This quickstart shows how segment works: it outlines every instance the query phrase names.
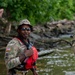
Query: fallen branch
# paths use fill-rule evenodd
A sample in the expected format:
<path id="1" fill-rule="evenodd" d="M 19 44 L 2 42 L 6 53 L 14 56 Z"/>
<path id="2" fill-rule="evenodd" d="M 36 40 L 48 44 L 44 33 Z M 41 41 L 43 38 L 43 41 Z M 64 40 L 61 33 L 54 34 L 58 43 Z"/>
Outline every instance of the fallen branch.
<path id="1" fill-rule="evenodd" d="M 40 51 L 39 53 L 39 57 L 45 56 L 51 54 L 55 52 L 52 50 L 43 50 L 45 51 Z"/>

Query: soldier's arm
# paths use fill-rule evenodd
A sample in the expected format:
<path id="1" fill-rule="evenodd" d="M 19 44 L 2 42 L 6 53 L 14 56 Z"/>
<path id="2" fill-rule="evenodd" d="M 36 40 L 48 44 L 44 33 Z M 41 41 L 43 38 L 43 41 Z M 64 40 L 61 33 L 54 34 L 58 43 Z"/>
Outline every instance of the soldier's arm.
<path id="1" fill-rule="evenodd" d="M 32 68 L 31 70 L 33 74 L 34 75 L 38 75 L 38 73 L 37 73 L 35 68 Z"/>
<path id="2" fill-rule="evenodd" d="M 27 57 L 32 55 L 33 53 L 32 49 L 29 50 L 25 50 L 25 53 L 23 53 L 18 56 L 17 55 L 18 51 L 19 53 L 19 44 L 18 43 L 14 41 L 10 41 L 6 48 L 5 56 L 5 60 L 7 68 L 10 69 L 11 69 L 21 64 L 22 61 L 23 63 L 23 60 Z"/>
<path id="3" fill-rule="evenodd" d="M 18 44 L 16 42 L 12 41 L 7 45 L 5 55 L 5 61 L 7 69 L 11 69 L 19 65 L 20 63 L 21 65 L 20 59 L 19 61 L 19 57 L 17 57 L 18 49 Z"/>

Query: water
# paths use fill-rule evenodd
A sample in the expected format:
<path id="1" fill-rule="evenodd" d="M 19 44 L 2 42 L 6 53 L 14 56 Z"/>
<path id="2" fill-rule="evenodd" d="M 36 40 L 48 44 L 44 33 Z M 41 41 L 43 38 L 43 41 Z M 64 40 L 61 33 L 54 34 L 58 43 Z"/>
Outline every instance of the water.
<path id="1" fill-rule="evenodd" d="M 6 69 L 4 59 L 4 52 L 0 52 L 0 75 L 6 75 Z"/>
<path id="2" fill-rule="evenodd" d="M 59 36 L 59 38 L 71 38 L 69 37 L 73 36 L 73 34 L 67 34 Z"/>
<path id="3" fill-rule="evenodd" d="M 64 49 L 61 50 L 57 49 L 54 50 L 56 51 L 57 50 L 57 52 L 54 53 L 47 56 L 42 57 L 38 59 L 38 64 L 37 62 L 38 66 L 38 69 L 39 67 L 38 71 L 40 75 L 75 75 L 75 57 L 73 52 L 71 48 L 66 49 L 62 50 Z"/>
<path id="4" fill-rule="evenodd" d="M 75 56 L 72 49 L 69 47 L 64 48 L 64 49 L 59 47 L 59 50 L 58 48 L 50 49 L 54 51 L 53 53 L 42 57 L 38 58 L 37 65 L 37 71 L 39 74 L 40 75 L 75 75 Z M 6 75 L 6 68 L 4 62 L 4 52 L 0 52 L 0 75 Z M 32 75 L 32 74 L 29 70 L 29 73 L 26 75 Z"/>

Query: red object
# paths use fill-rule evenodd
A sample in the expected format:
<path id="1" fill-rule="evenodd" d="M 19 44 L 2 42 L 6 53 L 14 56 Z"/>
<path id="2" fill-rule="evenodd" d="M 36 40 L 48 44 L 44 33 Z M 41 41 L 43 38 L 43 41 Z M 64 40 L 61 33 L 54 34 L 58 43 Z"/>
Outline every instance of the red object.
<path id="1" fill-rule="evenodd" d="M 25 69 L 27 69 L 27 70 L 32 68 L 34 63 L 37 61 L 38 57 L 38 53 L 37 49 L 33 46 L 32 48 L 33 52 L 33 55 L 29 57 L 23 62 L 27 63 L 25 65 Z"/>

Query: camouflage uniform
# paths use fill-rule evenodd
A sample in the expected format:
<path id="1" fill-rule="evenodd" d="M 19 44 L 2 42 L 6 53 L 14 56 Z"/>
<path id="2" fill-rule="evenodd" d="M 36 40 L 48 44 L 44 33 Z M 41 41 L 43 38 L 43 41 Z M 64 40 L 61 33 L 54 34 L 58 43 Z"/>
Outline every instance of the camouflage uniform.
<path id="1" fill-rule="evenodd" d="M 5 55 L 5 62 L 8 72 L 10 68 L 11 69 L 21 64 L 20 59 L 19 61 L 19 56 L 20 54 L 25 52 L 26 48 L 27 49 L 25 45 L 23 45 L 23 43 L 19 40 L 17 38 L 13 38 L 8 44 L 6 48 Z M 10 72 L 9 71 L 7 75 L 12 75 Z M 19 75 L 24 75 L 22 74 L 18 74 Z M 12 74 L 14 75 L 18 75 L 16 74 Z"/>

